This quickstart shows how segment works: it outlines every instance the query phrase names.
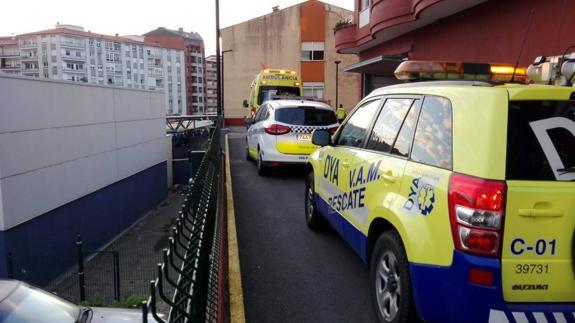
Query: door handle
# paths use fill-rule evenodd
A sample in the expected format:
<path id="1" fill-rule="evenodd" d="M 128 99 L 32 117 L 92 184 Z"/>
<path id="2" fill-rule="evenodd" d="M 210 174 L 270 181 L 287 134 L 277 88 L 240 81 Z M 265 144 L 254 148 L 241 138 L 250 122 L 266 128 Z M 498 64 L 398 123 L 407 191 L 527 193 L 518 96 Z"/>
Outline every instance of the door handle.
<path id="1" fill-rule="evenodd" d="M 396 181 L 397 177 L 395 176 L 393 176 L 393 172 L 391 170 L 387 170 L 389 171 L 384 172 L 381 176 L 382 179 L 388 182 L 393 183 Z"/>
<path id="2" fill-rule="evenodd" d="M 564 215 L 564 211 L 559 209 L 518 209 L 518 214 L 523 217 L 561 217 Z"/>

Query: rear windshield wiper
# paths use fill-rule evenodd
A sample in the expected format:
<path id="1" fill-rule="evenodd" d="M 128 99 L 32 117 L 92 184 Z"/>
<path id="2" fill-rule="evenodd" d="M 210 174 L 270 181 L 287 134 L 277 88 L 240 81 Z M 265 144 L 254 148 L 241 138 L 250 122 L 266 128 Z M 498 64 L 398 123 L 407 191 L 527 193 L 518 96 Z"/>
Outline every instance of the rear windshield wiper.
<path id="1" fill-rule="evenodd" d="M 559 175 L 563 175 L 568 173 L 572 173 L 575 172 L 575 166 L 571 166 L 573 167 L 561 168 L 555 170 L 560 173 L 559 174 Z"/>

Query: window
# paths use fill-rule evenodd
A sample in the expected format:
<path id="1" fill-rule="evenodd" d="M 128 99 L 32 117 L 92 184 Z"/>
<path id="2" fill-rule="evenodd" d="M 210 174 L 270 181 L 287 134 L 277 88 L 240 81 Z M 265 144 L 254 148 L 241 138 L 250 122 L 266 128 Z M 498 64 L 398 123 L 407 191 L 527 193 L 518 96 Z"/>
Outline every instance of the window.
<path id="1" fill-rule="evenodd" d="M 301 60 L 306 61 L 320 61 L 324 60 L 324 42 L 303 42 L 301 45 Z"/>
<path id="2" fill-rule="evenodd" d="M 417 126 L 416 130 L 411 158 L 414 161 L 429 165 L 447 169 L 452 169 L 452 111 L 450 101 L 444 98 L 433 96 L 426 96 L 423 102 L 422 109 Z"/>
<path id="3" fill-rule="evenodd" d="M 544 101 L 534 100 L 532 101 L 511 101 L 509 105 L 509 111 L 507 137 L 507 153 L 506 178 L 510 180 L 549 181 L 574 181 L 575 173 L 567 171 L 575 166 L 575 101 Z"/>
<path id="4" fill-rule="evenodd" d="M 420 110 L 420 106 L 418 102 L 419 101 L 415 101 L 410 110 L 402 125 L 402 126 L 391 153 L 403 157 L 408 157 L 411 146 L 413 141 L 413 137 L 416 125 Z"/>
<path id="5" fill-rule="evenodd" d="M 293 125 L 301 125 L 320 126 L 331 125 L 337 123 L 336 117 L 333 110 L 319 109 L 302 106 L 296 107 L 288 107 L 275 110 L 275 120 L 281 122 Z"/>
<path id="6" fill-rule="evenodd" d="M 343 127 L 337 140 L 337 145 L 357 147 L 361 146 L 366 135 L 367 129 L 372 121 L 382 99 L 377 99 L 375 100 L 369 101 L 362 104 L 342 127 Z"/>
<path id="7" fill-rule="evenodd" d="M 370 0 L 360 0 L 359 21 L 358 27 L 361 28 L 369 24 L 370 20 Z"/>
<path id="8" fill-rule="evenodd" d="M 304 82 L 303 85 L 303 96 L 308 97 L 315 97 L 321 99 L 325 98 L 324 97 L 324 83 L 322 82 Z"/>
<path id="9" fill-rule="evenodd" d="M 377 120 L 375 123 L 368 141 L 366 147 L 368 149 L 389 153 L 394 144 L 396 138 L 404 119 L 408 112 L 414 101 L 413 99 L 398 99 L 392 98 L 386 100 Z"/>
<path id="10" fill-rule="evenodd" d="M 255 121 L 256 123 L 266 119 L 262 117 L 266 112 L 267 114 L 267 106 L 263 106 L 259 108 L 255 116 Z"/>

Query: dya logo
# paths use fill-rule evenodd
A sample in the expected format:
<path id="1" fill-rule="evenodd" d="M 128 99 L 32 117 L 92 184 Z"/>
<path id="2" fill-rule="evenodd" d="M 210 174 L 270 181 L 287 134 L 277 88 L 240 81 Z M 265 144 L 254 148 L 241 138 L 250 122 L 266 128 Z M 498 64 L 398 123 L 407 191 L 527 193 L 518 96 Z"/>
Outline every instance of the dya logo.
<path id="1" fill-rule="evenodd" d="M 434 208 L 435 200 L 435 193 L 434 189 L 435 185 L 435 181 L 429 178 L 421 177 L 413 179 L 407 200 L 403 207 L 406 211 L 412 214 L 420 213 L 425 216 L 430 215 Z"/>
<path id="2" fill-rule="evenodd" d="M 575 122 L 567 118 L 561 117 L 555 117 L 536 121 L 529 123 L 551 167 L 556 179 L 560 181 L 570 181 L 575 180 L 575 173 L 571 172 L 561 172 L 567 167 L 563 163 L 559 154 L 549 134 L 548 130 L 559 128 L 567 129 L 575 137 Z"/>

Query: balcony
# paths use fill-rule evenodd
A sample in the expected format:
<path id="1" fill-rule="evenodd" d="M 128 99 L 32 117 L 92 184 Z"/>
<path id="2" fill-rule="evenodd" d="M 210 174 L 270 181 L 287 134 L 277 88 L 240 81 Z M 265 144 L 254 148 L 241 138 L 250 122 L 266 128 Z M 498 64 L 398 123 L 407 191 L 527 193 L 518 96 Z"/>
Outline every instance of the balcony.
<path id="1" fill-rule="evenodd" d="M 61 44 L 61 47 L 68 48 L 72 48 L 77 49 L 82 48 L 82 49 L 86 48 L 86 46 L 85 42 L 75 42 L 63 41 L 59 44 Z"/>
<path id="2" fill-rule="evenodd" d="M 342 27 L 335 32 L 335 46 L 338 52 L 346 54 L 352 53 L 356 54 L 381 44 L 441 19 L 449 16 L 487 1 L 488 0 L 373 0 L 369 9 L 361 12 L 355 12 L 355 18 L 362 24 L 352 24 Z"/>
<path id="3" fill-rule="evenodd" d="M 86 56 L 82 56 L 68 55 L 62 55 L 62 60 L 67 61 L 80 61 L 85 62 L 86 60 Z"/>

